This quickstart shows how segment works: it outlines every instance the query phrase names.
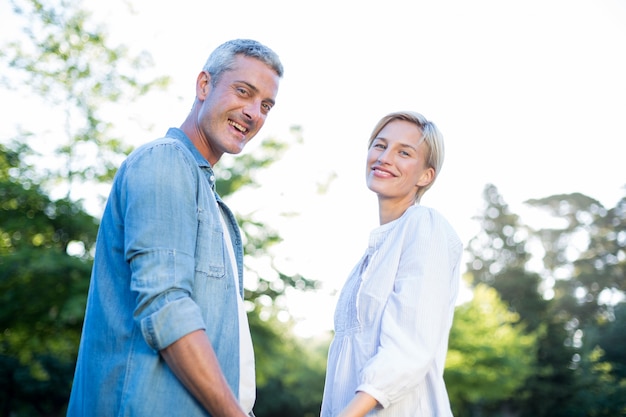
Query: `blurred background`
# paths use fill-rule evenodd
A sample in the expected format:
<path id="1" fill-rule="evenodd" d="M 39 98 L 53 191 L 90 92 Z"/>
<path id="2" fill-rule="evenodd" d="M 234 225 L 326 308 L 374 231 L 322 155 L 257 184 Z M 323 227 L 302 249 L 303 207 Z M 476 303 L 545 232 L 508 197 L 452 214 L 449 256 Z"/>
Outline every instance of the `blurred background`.
<path id="1" fill-rule="evenodd" d="M 446 138 L 446 160 L 440 177 L 421 202 L 444 213 L 465 242 L 463 289 L 457 305 L 445 375 L 455 416 L 626 416 L 626 205 L 624 157 L 626 149 L 626 3 L 622 0 L 437 1 L 333 2 L 203 2 L 180 0 L 173 4 L 134 0 L 5 0 L 0 3 L 0 101 L 3 117 L 0 126 L 0 416 L 64 416 L 82 323 L 98 221 L 115 171 L 129 151 L 181 124 L 193 103 L 195 79 L 210 51 L 229 38 L 250 37 L 267 44 L 279 54 L 286 69 L 276 104 L 264 128 L 240 156 L 225 155 L 218 165 L 218 190 L 238 216 L 246 239 L 246 298 L 257 358 L 257 416 L 318 416 L 337 291 L 366 247 L 369 231 L 378 225 L 377 202 L 364 183 L 367 136 L 379 118 L 391 110 L 417 110 L 436 123 Z"/>

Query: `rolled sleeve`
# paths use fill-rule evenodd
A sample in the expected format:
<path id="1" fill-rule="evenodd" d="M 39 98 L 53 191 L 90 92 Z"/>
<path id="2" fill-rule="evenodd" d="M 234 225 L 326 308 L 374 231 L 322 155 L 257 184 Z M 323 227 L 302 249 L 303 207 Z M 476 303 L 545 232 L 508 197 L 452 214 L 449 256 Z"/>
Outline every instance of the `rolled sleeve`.
<path id="1" fill-rule="evenodd" d="M 151 315 L 141 320 L 140 324 L 142 333 L 145 340 L 154 350 L 159 351 L 165 348 L 183 336 L 196 330 L 205 329 L 205 325 L 200 318 L 200 313 L 197 305 L 190 298 L 186 297 L 180 299 L 168 302 L 160 309 Z M 189 317 L 189 319 L 181 320 L 181 315 Z"/>
<path id="2" fill-rule="evenodd" d="M 139 325 L 144 339 L 149 346 L 157 351 L 161 350 L 192 331 L 206 328 L 199 306 L 191 299 L 189 289 L 181 288 L 180 283 L 185 282 L 184 276 L 193 275 L 193 268 L 189 269 L 190 259 L 193 266 L 193 257 L 172 250 L 152 252 L 136 256 L 131 264 L 133 272 L 132 290 L 137 294 L 137 304 L 135 310 L 135 318 Z"/>

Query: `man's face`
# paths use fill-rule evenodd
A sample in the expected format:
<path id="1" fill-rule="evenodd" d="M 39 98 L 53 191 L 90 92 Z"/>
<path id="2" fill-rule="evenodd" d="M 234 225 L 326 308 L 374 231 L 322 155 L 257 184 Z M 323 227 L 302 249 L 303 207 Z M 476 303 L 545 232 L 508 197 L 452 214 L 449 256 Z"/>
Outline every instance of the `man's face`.
<path id="1" fill-rule="evenodd" d="M 280 78 L 276 72 L 259 60 L 241 55 L 237 55 L 234 68 L 221 74 L 215 85 L 207 82 L 204 93 L 197 95 L 202 102 L 198 115 L 198 124 L 203 138 L 213 157 L 220 158 L 224 153 L 237 154 L 242 151 L 244 147 L 258 132 L 263 125 L 268 114 L 275 103 Z"/>

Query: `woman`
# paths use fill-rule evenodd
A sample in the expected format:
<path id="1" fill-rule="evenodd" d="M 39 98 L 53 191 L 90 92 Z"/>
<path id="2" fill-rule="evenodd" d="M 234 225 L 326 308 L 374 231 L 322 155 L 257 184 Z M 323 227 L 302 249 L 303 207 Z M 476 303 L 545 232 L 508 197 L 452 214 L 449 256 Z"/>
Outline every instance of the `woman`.
<path id="1" fill-rule="evenodd" d="M 386 416 L 408 417 L 413 416 L 439 417 L 452 416 L 443 376 L 448 339 L 460 280 L 461 241 L 449 223 L 436 211 L 418 204 L 441 170 L 444 155 L 443 138 L 434 124 L 416 112 L 396 112 L 383 117 L 375 127 L 369 141 L 366 168 L 366 181 L 368 188 L 378 195 L 380 226 L 371 232 L 367 251 L 351 273 L 340 294 L 334 317 L 335 336 L 330 346 L 321 417 Z"/>

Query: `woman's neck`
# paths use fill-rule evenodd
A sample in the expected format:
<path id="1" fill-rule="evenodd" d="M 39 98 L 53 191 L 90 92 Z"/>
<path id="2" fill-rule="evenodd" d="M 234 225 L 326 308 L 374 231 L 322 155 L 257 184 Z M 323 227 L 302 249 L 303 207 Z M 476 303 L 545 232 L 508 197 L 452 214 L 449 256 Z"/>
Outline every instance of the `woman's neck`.
<path id="1" fill-rule="evenodd" d="M 393 221 L 401 217 L 406 211 L 410 207 L 416 203 L 416 199 L 412 199 L 408 201 L 402 201 L 383 199 L 379 198 L 379 219 L 380 225 L 383 225 Z"/>

